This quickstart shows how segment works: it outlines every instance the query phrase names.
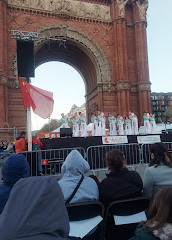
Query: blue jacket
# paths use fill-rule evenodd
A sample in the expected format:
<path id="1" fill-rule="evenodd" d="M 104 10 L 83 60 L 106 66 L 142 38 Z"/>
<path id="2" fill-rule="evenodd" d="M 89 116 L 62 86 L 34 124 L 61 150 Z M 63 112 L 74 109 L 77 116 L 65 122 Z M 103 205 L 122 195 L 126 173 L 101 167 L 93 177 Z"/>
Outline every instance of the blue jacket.
<path id="1" fill-rule="evenodd" d="M 30 168 L 28 163 L 26 159 L 23 155 L 19 154 L 11 154 L 5 161 L 2 168 L 3 184 L 0 185 L 0 214 L 1 214 L 8 199 L 10 194 L 10 192 L 15 183 L 21 178 L 24 178 L 30 176 Z"/>
<path id="2" fill-rule="evenodd" d="M 90 167 L 88 163 L 77 150 L 73 150 L 67 157 L 65 161 L 62 166 L 62 175 L 63 175 L 62 179 L 58 182 L 61 188 L 64 195 L 65 200 L 67 200 L 70 196 L 74 190 L 82 176 L 90 170 Z M 90 201 L 99 200 L 98 187 L 96 183 L 92 178 L 88 177 L 84 177 L 83 181 L 80 186 L 78 190 L 73 198 L 70 203 L 76 203 Z"/>

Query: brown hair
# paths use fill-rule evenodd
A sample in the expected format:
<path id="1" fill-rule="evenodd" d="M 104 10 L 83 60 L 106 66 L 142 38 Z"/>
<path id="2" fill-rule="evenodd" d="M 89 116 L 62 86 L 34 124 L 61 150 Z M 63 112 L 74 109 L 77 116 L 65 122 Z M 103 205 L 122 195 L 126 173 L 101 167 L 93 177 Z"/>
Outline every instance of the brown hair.
<path id="1" fill-rule="evenodd" d="M 169 153 L 165 145 L 161 143 L 156 143 L 150 146 L 150 152 L 154 154 L 154 159 L 151 160 L 149 164 L 149 167 L 152 166 L 158 167 L 160 163 L 164 163 L 163 164 L 168 166 L 168 167 L 172 168 L 172 161 Z"/>
<path id="2" fill-rule="evenodd" d="M 106 153 L 105 159 L 108 167 L 111 171 L 112 170 L 119 172 L 123 166 L 123 164 L 125 161 L 125 159 L 123 153 L 121 151 L 114 149 L 116 150 L 112 150 Z"/>
<path id="3" fill-rule="evenodd" d="M 148 220 L 146 221 L 145 230 L 145 231 L 150 232 L 151 232 L 160 228 L 166 223 L 172 223 L 172 187 L 166 187 L 158 192 L 155 196 L 152 203 L 151 207 L 148 213 Z"/>

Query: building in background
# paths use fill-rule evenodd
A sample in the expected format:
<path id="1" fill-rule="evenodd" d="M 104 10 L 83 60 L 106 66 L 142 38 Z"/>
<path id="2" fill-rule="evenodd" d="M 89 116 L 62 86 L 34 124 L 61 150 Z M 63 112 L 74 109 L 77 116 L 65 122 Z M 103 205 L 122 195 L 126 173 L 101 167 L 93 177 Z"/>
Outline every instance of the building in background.
<path id="1" fill-rule="evenodd" d="M 155 119 L 157 123 L 161 123 L 165 121 L 164 113 L 168 107 L 169 106 L 172 104 L 172 92 L 164 93 L 160 92 L 160 93 L 153 92 L 151 93 L 152 107 L 152 111 L 155 115 Z"/>
<path id="2" fill-rule="evenodd" d="M 74 116 L 78 117 L 79 116 L 79 112 L 84 113 L 86 116 L 86 108 L 85 103 L 83 104 L 79 107 L 78 106 L 74 104 L 71 109 L 69 113 L 67 115 L 68 120 L 71 121 L 73 117 Z"/>

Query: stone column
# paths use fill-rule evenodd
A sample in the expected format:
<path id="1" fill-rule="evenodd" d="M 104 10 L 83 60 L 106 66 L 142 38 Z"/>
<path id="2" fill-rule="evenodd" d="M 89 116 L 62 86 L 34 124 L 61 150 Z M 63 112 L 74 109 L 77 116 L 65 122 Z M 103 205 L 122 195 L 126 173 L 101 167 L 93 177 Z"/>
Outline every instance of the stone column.
<path id="1" fill-rule="evenodd" d="M 140 120 L 142 124 L 143 122 L 143 111 L 150 112 L 152 112 L 151 103 L 150 86 L 149 75 L 148 60 L 147 41 L 146 26 L 147 28 L 146 16 L 146 12 L 148 7 L 148 3 L 147 0 L 145 0 L 141 3 L 140 1 L 133 2 L 134 19 L 135 29 L 136 52 L 136 57 L 137 73 L 137 77 L 139 93 L 139 106 Z"/>
<path id="2" fill-rule="evenodd" d="M 128 99 L 130 99 L 130 91 L 128 88 L 126 92 L 126 87 L 124 87 L 125 83 L 129 84 L 128 83 L 128 63 L 127 48 L 126 27 L 125 11 L 125 7 L 128 1 L 129 0 L 120 1 L 122 0 L 117 0 L 115 6 L 114 4 L 115 10 L 115 16 L 114 23 L 115 37 L 114 39 L 116 47 L 115 52 L 116 50 L 116 68 L 117 86 L 118 106 L 118 110 L 119 114 L 126 115 L 128 114 L 128 110 L 130 109 L 130 102 L 127 102 Z"/>

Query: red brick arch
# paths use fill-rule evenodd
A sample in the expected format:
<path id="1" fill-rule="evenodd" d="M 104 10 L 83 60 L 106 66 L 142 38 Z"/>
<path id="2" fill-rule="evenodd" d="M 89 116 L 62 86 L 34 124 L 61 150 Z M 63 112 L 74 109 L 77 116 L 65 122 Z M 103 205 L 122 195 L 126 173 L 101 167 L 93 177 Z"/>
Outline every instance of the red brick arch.
<path id="1" fill-rule="evenodd" d="M 0 121 L 1 125 L 18 126 L 26 126 L 26 111 L 23 106 L 20 91 L 18 87 L 16 71 L 16 40 L 11 38 L 11 30 L 19 30 L 32 32 L 37 31 L 42 36 L 56 36 L 66 39 L 67 51 L 63 53 L 56 54 L 54 43 L 51 43 L 51 56 L 47 57 L 41 41 L 35 43 L 35 62 L 37 66 L 44 62 L 52 60 L 62 61 L 71 65 L 81 73 L 86 86 L 86 103 L 88 117 L 91 112 L 98 110 L 104 111 L 106 116 L 109 111 L 115 114 L 119 113 L 124 116 L 127 115 L 129 110 L 134 111 L 141 121 L 143 111 L 151 112 L 150 84 L 149 77 L 147 49 L 146 28 L 147 24 L 146 20 L 147 0 L 140 1 L 136 0 L 132 1 L 128 0 L 123 1 L 115 0 L 38 0 L 31 1 L 29 0 L 0 0 L 0 102 Z"/>

